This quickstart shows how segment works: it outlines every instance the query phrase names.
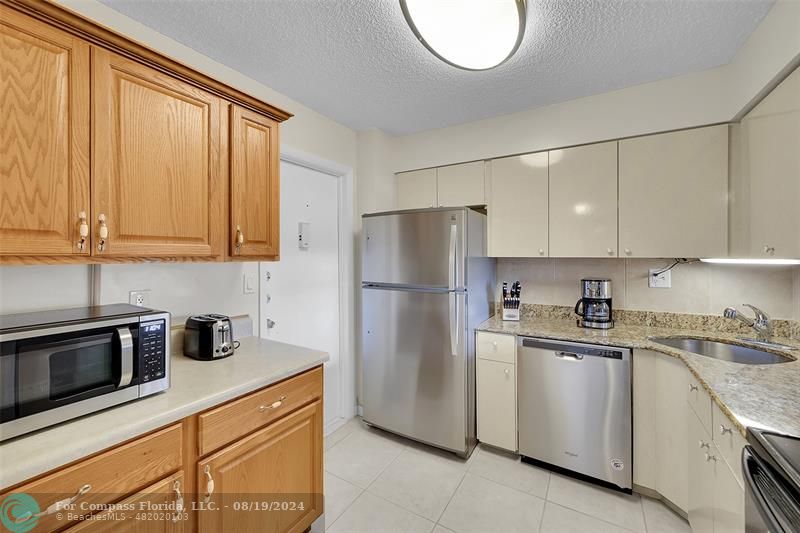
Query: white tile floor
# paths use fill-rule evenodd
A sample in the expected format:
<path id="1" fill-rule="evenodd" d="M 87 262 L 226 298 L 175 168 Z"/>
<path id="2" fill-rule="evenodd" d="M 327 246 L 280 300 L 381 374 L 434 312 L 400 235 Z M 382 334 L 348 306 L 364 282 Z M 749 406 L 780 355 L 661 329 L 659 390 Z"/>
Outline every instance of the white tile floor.
<path id="1" fill-rule="evenodd" d="M 520 532 L 543 533 L 623 533 L 632 531 L 647 533 L 681 533 L 690 531 L 688 524 L 660 502 L 636 495 L 629 496 L 555 474 L 522 463 L 515 457 L 479 447 L 466 462 L 446 453 L 367 427 L 358 419 L 354 419 L 325 439 L 325 530 L 340 533 L 420 532 L 427 533 L 506 533 Z M 321 519 L 312 530 L 319 531 L 323 527 Z"/>

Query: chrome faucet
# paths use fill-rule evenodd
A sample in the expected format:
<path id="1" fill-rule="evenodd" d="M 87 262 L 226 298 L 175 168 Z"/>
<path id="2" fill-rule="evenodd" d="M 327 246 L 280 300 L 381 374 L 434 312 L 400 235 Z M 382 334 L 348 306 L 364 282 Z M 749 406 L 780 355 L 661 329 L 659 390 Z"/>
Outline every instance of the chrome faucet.
<path id="1" fill-rule="evenodd" d="M 773 327 L 771 319 L 766 313 L 754 306 L 749 304 L 742 305 L 749 308 L 755 313 L 755 318 L 746 317 L 734 308 L 729 307 L 724 310 L 723 317 L 737 320 L 752 328 L 756 331 L 757 340 L 763 342 L 771 342 L 773 331 Z"/>

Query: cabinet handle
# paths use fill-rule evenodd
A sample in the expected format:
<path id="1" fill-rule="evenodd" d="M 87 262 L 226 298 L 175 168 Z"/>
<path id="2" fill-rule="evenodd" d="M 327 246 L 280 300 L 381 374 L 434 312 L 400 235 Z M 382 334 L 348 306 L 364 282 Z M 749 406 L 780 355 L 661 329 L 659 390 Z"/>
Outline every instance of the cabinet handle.
<path id="1" fill-rule="evenodd" d="M 267 405 L 260 405 L 258 408 L 259 412 L 264 412 L 268 410 L 269 409 L 276 409 L 281 407 L 283 403 L 283 402 L 286 398 L 286 396 L 281 396 L 279 399 L 271 404 Z"/>
<path id="2" fill-rule="evenodd" d="M 731 428 L 727 428 L 723 425 L 721 423 L 720 428 L 720 434 L 723 435 L 728 434 L 732 434 L 732 430 Z"/>
<path id="3" fill-rule="evenodd" d="M 498 345 L 497 341 L 492 341 L 492 345 L 496 352 L 496 350 Z"/>
<path id="4" fill-rule="evenodd" d="M 59 512 L 75 503 L 80 497 L 92 490 L 91 484 L 85 484 L 72 496 L 55 502 L 42 511 L 35 514 L 29 511 L 16 518 L 14 522 L 18 524 L 26 522 L 30 520 L 36 519 Z"/>
<path id="5" fill-rule="evenodd" d="M 612 248 L 607 248 L 607 251 L 608 255 L 613 255 L 614 251 Z"/>
<path id="6" fill-rule="evenodd" d="M 699 440 L 699 447 L 700 449 L 705 448 L 710 450 L 710 444 L 707 442 L 702 441 L 704 440 Z"/>
<path id="7" fill-rule="evenodd" d="M 773 246 L 765 245 L 763 248 L 764 253 L 768 255 L 773 256 L 775 252 L 775 248 Z"/>
<path id="8" fill-rule="evenodd" d="M 80 238 L 77 244 L 78 251 L 84 251 L 85 249 L 87 239 L 89 235 L 89 226 L 86 211 L 82 211 L 78 213 L 79 223 L 79 236 Z"/>
<path id="9" fill-rule="evenodd" d="M 183 512 L 184 508 L 184 500 L 180 489 L 181 489 L 180 481 L 176 480 L 173 484 L 173 490 L 175 494 L 175 511 L 173 515 L 172 521 L 175 523 L 179 521 L 180 516 Z"/>
<path id="10" fill-rule="evenodd" d="M 690 392 L 694 392 L 698 391 L 698 386 L 694 385 L 695 384 L 690 384 L 689 389 L 690 387 Z"/>
<path id="11" fill-rule="evenodd" d="M 705 454 L 705 458 L 706 462 L 708 462 L 712 461 L 716 462 L 717 460 L 716 456 L 712 455 L 707 452 Z"/>
<path id="12" fill-rule="evenodd" d="M 541 248 L 538 250 L 539 254 L 540 255 L 544 255 L 544 249 Z"/>
<path id="13" fill-rule="evenodd" d="M 237 253 L 241 253 L 241 247 L 243 246 L 244 242 L 244 236 L 242 231 L 240 225 L 236 225 L 236 232 L 235 245 Z"/>
<path id="14" fill-rule="evenodd" d="M 629 248 L 625 248 L 624 252 L 625 252 L 626 255 L 631 255 L 632 252 L 631 251 Z"/>
<path id="15" fill-rule="evenodd" d="M 207 479 L 206 493 L 204 497 L 204 503 L 209 503 L 212 495 L 214 491 L 214 482 L 213 478 L 211 474 L 211 468 L 209 464 L 207 464 L 204 469 L 205 474 Z"/>
<path id="16" fill-rule="evenodd" d="M 509 369 L 504 369 L 504 374 L 507 376 L 509 376 L 510 373 Z"/>
<path id="17" fill-rule="evenodd" d="M 97 247 L 99 252 L 104 252 L 108 238 L 109 231 L 106 222 L 106 217 L 102 212 L 98 217 L 98 221 L 99 227 L 98 234 L 99 238 Z"/>

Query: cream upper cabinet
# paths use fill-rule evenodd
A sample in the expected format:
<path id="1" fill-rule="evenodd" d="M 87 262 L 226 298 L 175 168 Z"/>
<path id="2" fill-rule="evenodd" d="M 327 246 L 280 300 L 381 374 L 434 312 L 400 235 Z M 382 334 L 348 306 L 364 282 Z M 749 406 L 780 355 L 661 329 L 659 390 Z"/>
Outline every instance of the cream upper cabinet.
<path id="1" fill-rule="evenodd" d="M 731 185 L 733 193 L 732 214 L 732 254 L 738 256 L 764 258 L 800 258 L 800 185 L 800 68 L 796 70 L 778 86 L 732 129 L 739 134 L 732 137 L 732 166 Z"/>
<path id="2" fill-rule="evenodd" d="M 498 159 L 487 162 L 488 216 L 489 238 L 488 247 L 490 256 L 501 257 L 544 257 L 548 255 L 548 152 L 537 153 Z"/>
<path id="3" fill-rule="evenodd" d="M 549 151 L 549 243 L 550 255 L 556 257 L 617 257 L 617 141 Z"/>
<path id="4" fill-rule="evenodd" d="M 727 257 L 728 139 L 728 125 L 715 126 L 628 139 L 619 141 L 619 257 Z"/>
<path id="5" fill-rule="evenodd" d="M 475 162 L 441 167 L 437 168 L 437 206 L 444 207 L 476 206 L 486 204 L 485 194 L 484 161 Z"/>
<path id="6" fill-rule="evenodd" d="M 411 172 L 404 172 L 396 174 L 397 190 L 397 209 L 408 209 L 434 207 L 437 201 L 437 169 L 425 169 Z"/>

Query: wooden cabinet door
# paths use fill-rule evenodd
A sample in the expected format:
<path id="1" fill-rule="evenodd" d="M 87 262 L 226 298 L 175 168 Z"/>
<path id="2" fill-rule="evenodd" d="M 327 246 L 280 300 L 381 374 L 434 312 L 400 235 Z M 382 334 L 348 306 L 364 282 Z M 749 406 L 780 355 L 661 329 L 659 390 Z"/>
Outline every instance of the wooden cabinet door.
<path id="1" fill-rule="evenodd" d="M 489 199 L 488 206 L 488 224 L 489 232 L 488 245 L 489 255 L 496 257 L 544 257 L 548 255 L 548 152 L 544 152 L 491 160 L 488 164 L 489 173 L 488 180 Z"/>
<path id="2" fill-rule="evenodd" d="M 218 98 L 188 84 L 103 49 L 93 48 L 93 181 L 92 196 L 95 239 L 93 254 L 98 256 L 131 257 L 204 257 L 219 256 L 223 253 L 225 192 L 220 165 L 220 134 L 221 104 Z M 109 232 L 104 247 L 98 238 L 101 214 L 104 218 Z"/>
<path id="3" fill-rule="evenodd" d="M 517 451 L 516 392 L 516 386 L 515 365 L 484 359 L 477 359 L 477 437 L 481 442 L 512 451 Z"/>
<path id="4" fill-rule="evenodd" d="M 80 249 L 79 212 L 89 213 L 89 86 L 90 80 L 89 45 L 80 39 L 0 5 L 0 255 L 52 255 L 89 254 L 89 241 Z"/>
<path id="5" fill-rule="evenodd" d="M 85 520 L 67 530 L 67 533 L 181 533 L 187 529 L 188 515 L 191 509 L 191 496 L 186 494 L 183 472 L 179 472 L 158 482 L 115 504 L 113 508 L 95 515 L 92 519 Z"/>
<path id="6" fill-rule="evenodd" d="M 483 161 L 445 166 L 437 169 L 437 206 L 442 207 L 453 207 L 486 205 L 485 190 L 485 165 Z"/>
<path id="7" fill-rule="evenodd" d="M 549 217 L 549 239 L 550 255 L 554 257 L 617 257 L 617 143 L 615 141 L 558 150 L 549 151 L 549 188 L 550 194 Z"/>
<path id="8" fill-rule="evenodd" d="M 207 508 L 198 512 L 199 532 L 204 533 L 221 533 L 225 532 L 254 533 L 303 532 L 322 512 L 323 493 L 322 468 L 322 401 L 315 401 L 307 406 L 264 428 L 232 444 L 198 463 L 198 501 Z M 213 480 L 213 491 L 208 495 L 208 488 Z M 249 507 L 242 509 L 242 502 Z"/>
<path id="9" fill-rule="evenodd" d="M 232 105 L 230 146 L 231 154 L 231 191 L 230 228 L 231 256 L 251 257 L 258 256 L 275 258 L 279 256 L 280 191 L 279 186 L 279 140 L 278 123 L 254 112 Z"/>
<path id="10" fill-rule="evenodd" d="M 714 490 L 715 480 L 713 459 L 708 458 L 714 454 L 713 442 L 696 415 L 691 410 L 688 416 L 688 439 L 687 443 L 689 476 L 688 495 L 688 505 L 687 509 L 689 522 L 694 533 L 714 533 Z"/>
<path id="11" fill-rule="evenodd" d="M 684 257 L 727 257 L 728 185 L 728 125 L 709 127 L 640 137 L 619 141 L 619 244 L 621 257 L 650 257 L 661 258 Z"/>
<path id="12" fill-rule="evenodd" d="M 416 171 L 406 172 L 396 174 L 397 186 L 397 209 L 401 210 L 405 209 L 428 208 L 437 206 L 437 169 L 425 169 Z"/>

